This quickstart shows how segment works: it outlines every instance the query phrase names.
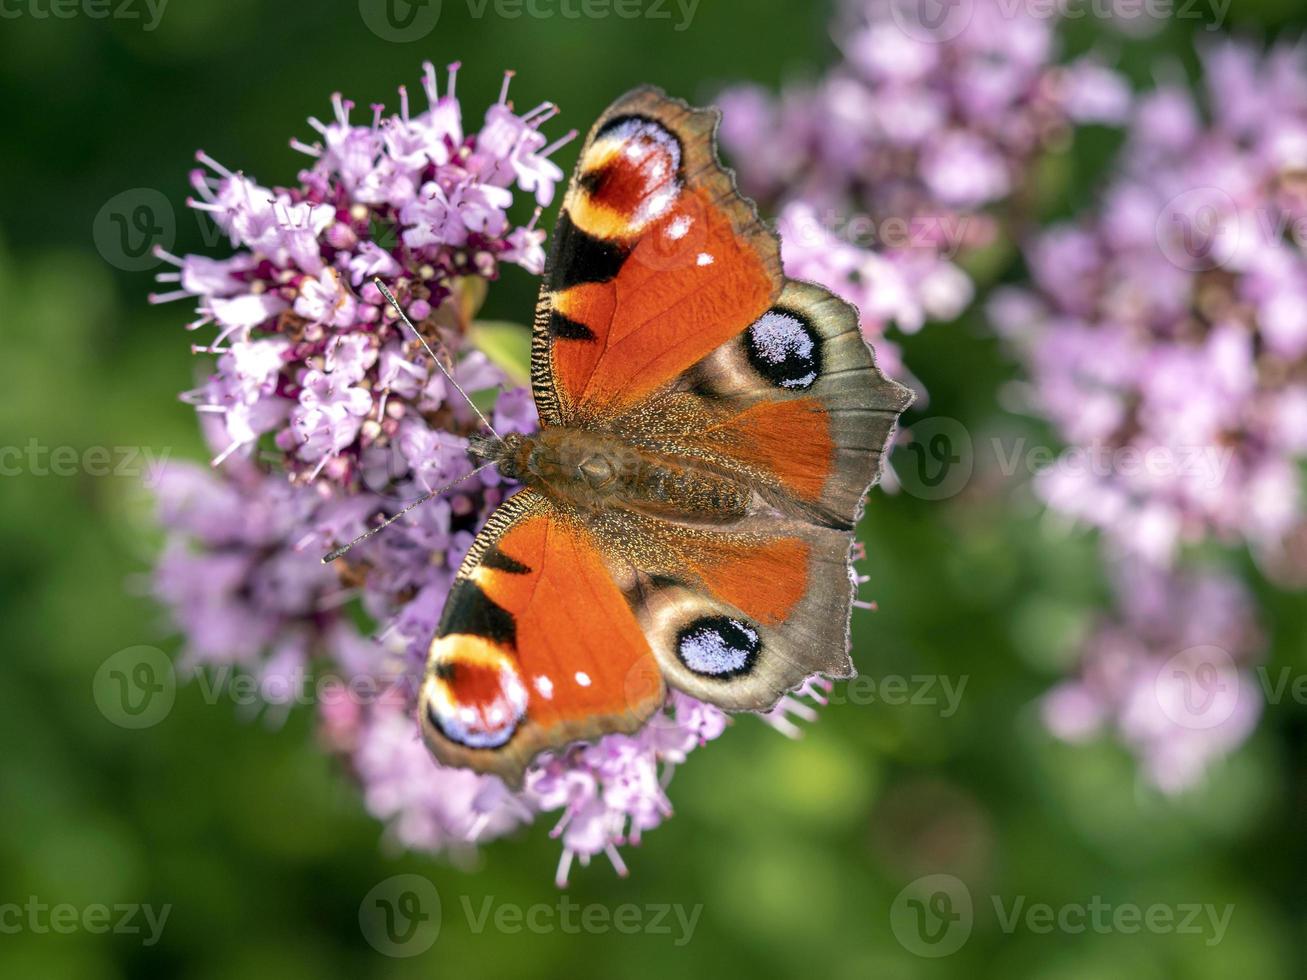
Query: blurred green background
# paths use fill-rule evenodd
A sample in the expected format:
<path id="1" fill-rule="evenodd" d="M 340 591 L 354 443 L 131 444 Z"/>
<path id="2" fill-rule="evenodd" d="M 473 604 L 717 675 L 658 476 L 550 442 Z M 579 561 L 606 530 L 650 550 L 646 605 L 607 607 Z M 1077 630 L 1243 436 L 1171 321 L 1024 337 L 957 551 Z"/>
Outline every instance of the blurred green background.
<path id="1" fill-rule="evenodd" d="M 281 724 L 206 703 L 195 685 L 179 688 L 175 710 L 158 726 L 134 732 L 109 723 L 92 702 L 92 675 L 109 655 L 137 644 L 176 648 L 143 586 L 158 539 L 138 480 L 115 476 L 4 477 L 0 529 L 0 903 L 172 905 L 160 942 L 148 947 L 135 935 L 0 930 L 0 977 L 621 977 L 708 976 L 1150 978 L 1303 976 L 1307 902 L 1303 838 L 1306 710 L 1299 704 L 1271 706 L 1252 742 L 1213 773 L 1208 788 L 1171 801 L 1144 786 L 1126 752 L 1110 743 L 1069 749 L 1042 732 L 1032 702 L 1061 675 L 1106 592 L 1092 539 L 1050 538 L 1020 489 L 983 473 L 947 504 L 875 494 L 863 535 L 878 613 L 857 615 L 855 660 L 869 675 L 942 675 L 967 687 L 959 705 L 834 704 L 796 743 L 749 719 L 677 772 L 671 793 L 678 815 L 625 854 L 632 876 L 619 880 L 604 863 L 573 871 L 570 902 L 703 905 L 689 943 L 672 935 L 477 930 L 464 909 L 559 903 L 547 820 L 462 864 L 388 852 L 350 782 L 317 747 L 307 710 Z M 269 183 L 291 182 L 302 159 L 286 145 L 339 89 L 361 104 L 393 100 L 396 84 L 417 85 L 420 60 L 464 61 L 458 87 L 469 122 L 497 95 L 502 67 L 515 67 L 518 105 L 553 99 L 581 130 L 620 91 L 647 80 L 699 101 L 730 80 L 780 81 L 814 75 L 833 57 L 826 6 L 771 0 L 703 1 L 685 30 L 675 3 L 664 20 L 473 17 L 467 0 L 445 0 L 438 27 L 418 43 L 393 43 L 370 31 L 356 3 L 172 2 L 155 27 L 143 0 L 127 5 L 140 19 L 48 16 L 47 0 L 10 2 L 0 20 L 0 104 L 4 104 L 0 197 L 0 415 L 5 446 L 147 446 L 178 458 L 204 458 L 193 412 L 175 398 L 195 373 L 184 304 L 148 307 L 152 271 L 121 271 L 97 255 L 92 222 L 108 200 L 129 188 L 156 188 L 175 206 L 176 252 L 214 251 L 183 201 L 196 147 Z M 1012 371 L 975 316 L 908 339 L 907 358 L 932 393 L 930 413 L 964 420 L 978 440 L 1025 424 L 1002 414 L 994 393 Z M 1003 931 L 991 897 L 1012 903 L 1234 904 L 1221 942 L 1207 934 Z M 429 951 L 408 960 L 378 955 L 359 930 L 359 902 L 380 881 L 407 871 L 430 877 L 443 897 L 442 931 Z M 895 938 L 890 904 L 910 880 L 938 872 L 964 880 L 977 907 L 970 940 L 946 959 L 919 958 Z M 1173 24 L 1155 38 L 1127 41 L 1089 17 L 1068 33 L 1072 49 L 1100 48 L 1141 82 L 1170 57 L 1189 64 L 1203 23 Z M 1089 205 L 1113 142 L 1103 132 L 1083 138 L 1056 164 L 1066 188 L 1052 206 L 1058 213 Z M 1262 588 L 1275 665 L 1307 666 L 1307 613 L 1301 600 Z M 1296 0 L 1236 1 L 1224 31 L 1290 33 L 1307 17 Z M 491 292 L 487 317 L 526 320 L 536 284 L 513 268 Z M 569 170 L 576 143 L 558 159 Z"/>

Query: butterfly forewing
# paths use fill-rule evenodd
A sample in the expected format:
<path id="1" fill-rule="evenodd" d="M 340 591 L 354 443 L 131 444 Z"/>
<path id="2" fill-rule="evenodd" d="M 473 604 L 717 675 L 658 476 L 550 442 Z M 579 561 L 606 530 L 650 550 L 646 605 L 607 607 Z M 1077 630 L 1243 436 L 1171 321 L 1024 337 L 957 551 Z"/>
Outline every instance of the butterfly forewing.
<path id="1" fill-rule="evenodd" d="M 741 331 L 770 305 L 781 289 L 778 243 L 735 189 L 733 178 L 716 161 L 712 142 L 719 115 L 713 110 L 696 110 L 647 87 L 620 98 L 596 122 L 583 149 L 559 217 L 535 319 L 532 373 L 537 405 L 544 424 L 597 425 L 636 405 Z"/>

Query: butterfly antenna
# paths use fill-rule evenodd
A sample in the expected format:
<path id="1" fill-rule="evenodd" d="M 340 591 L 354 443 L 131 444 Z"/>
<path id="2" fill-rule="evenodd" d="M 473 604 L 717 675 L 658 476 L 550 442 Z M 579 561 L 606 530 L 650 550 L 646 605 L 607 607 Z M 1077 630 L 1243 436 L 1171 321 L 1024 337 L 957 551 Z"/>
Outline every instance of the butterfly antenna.
<path id="1" fill-rule="evenodd" d="M 356 545 L 378 533 L 397 521 L 422 504 L 480 473 L 494 463 L 488 461 L 465 475 L 427 493 L 375 527 L 361 534 L 345 545 L 324 556 L 321 560 L 323 564 L 329 563 L 344 555 Z"/>
<path id="2" fill-rule="evenodd" d="M 380 279 L 374 277 L 373 283 L 388 302 L 392 305 L 399 317 L 419 341 L 438 368 L 450 383 L 466 401 L 486 429 L 498 440 L 499 436 L 485 416 L 462 387 L 458 383 L 411 321 L 391 291 Z"/>

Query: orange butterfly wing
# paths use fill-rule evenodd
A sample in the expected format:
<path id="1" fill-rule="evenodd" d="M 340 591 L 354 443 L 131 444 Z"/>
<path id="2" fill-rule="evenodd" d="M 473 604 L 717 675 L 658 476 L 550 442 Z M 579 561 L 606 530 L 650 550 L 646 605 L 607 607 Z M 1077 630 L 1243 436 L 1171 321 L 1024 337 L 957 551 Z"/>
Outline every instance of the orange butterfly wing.
<path id="1" fill-rule="evenodd" d="M 492 516 L 459 571 L 432 645 L 420 700 L 421 721 L 428 743 L 441 762 L 497 773 L 516 785 L 529 761 L 542 750 L 611 732 L 634 732 L 661 704 L 666 694 L 650 647 L 624 594 L 587 529 L 535 491 L 526 488 L 513 496 Z"/>

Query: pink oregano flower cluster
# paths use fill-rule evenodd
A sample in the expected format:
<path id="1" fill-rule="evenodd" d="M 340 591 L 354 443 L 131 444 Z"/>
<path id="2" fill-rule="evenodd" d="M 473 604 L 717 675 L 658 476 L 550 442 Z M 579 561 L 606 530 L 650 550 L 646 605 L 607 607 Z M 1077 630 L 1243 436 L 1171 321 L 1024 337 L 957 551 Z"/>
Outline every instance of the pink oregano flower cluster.
<path id="1" fill-rule="evenodd" d="M 476 429 L 475 416 L 428 358 L 423 342 L 438 352 L 465 391 L 504 389 L 506 375 L 469 342 L 467 332 L 487 287 L 507 262 L 539 275 L 545 262 L 539 209 L 550 204 L 563 173 L 549 158 L 574 132 L 550 143 L 540 128 L 559 111 L 549 102 L 519 114 L 508 99 L 510 72 L 478 131 L 466 129 L 455 93 L 456 64 L 440 94 L 435 68 L 425 65 L 425 108 L 419 110 L 401 87 L 397 115 L 376 104 L 365 114 L 337 94 L 330 122 L 310 119 L 318 139 L 290 144 L 311 159 L 293 187 L 268 188 L 200 153 L 190 202 L 229 236 L 233 252 L 224 258 L 159 254 L 176 268 L 157 277 L 171 288 L 152 301 L 195 300 L 199 313 L 188 329 L 211 333 L 194 351 L 215 357 L 209 376 L 182 397 L 195 407 L 214 454 L 211 466 L 171 466 L 158 490 L 159 516 L 169 534 L 154 575 L 155 590 L 184 636 L 183 664 L 194 670 L 253 675 L 267 705 L 285 711 L 309 694 L 320 713 L 322 740 L 358 776 L 367 806 L 403 847 L 458 852 L 553 811 L 564 850 L 557 877 L 565 883 L 572 862 L 604 853 L 623 871 L 618 849 L 671 815 L 666 781 L 691 750 L 719 736 L 727 722 L 722 712 L 676 693 L 639 734 L 606 738 L 536 762 L 521 793 L 510 792 L 498 778 L 438 766 L 421 742 L 413 706 L 426 651 L 456 569 L 482 523 L 508 491 L 492 469 L 471 477 L 328 566 L 319 559 L 428 491 L 471 473 L 466 437 Z M 511 386 L 495 396 L 491 422 L 501 434 L 536 427 L 530 392 Z M 407 332 L 372 282 L 376 276 L 388 286 L 416 323 L 422 341 Z M 790 696 L 768 720 L 783 731 L 811 708 Z M 508 214 L 520 192 L 539 205 L 527 224 L 515 224 Z"/>
<path id="2" fill-rule="evenodd" d="M 1307 443 L 1307 59 L 1301 47 L 1279 46 L 1265 53 L 1248 44 L 1227 42 L 1203 52 L 1205 100 L 1180 84 L 1163 84 L 1140 99 L 1116 175 L 1093 213 L 1041 232 L 1026 247 L 1034 286 L 1001 292 L 990 304 L 990 316 L 1026 366 L 1025 405 L 1051 422 L 1068 453 L 1036 476 L 1035 489 L 1053 513 L 1102 531 L 1122 613 L 1091 636 L 1079 677 L 1058 688 L 1044 705 L 1052 730 L 1071 738 L 1109 722 L 1139 753 L 1153 781 L 1171 791 L 1196 783 L 1206 764 L 1243 742 L 1263 702 L 1248 668 L 1264 650 L 1252 600 L 1232 579 L 1197 564 L 1219 548 L 1248 548 L 1270 578 L 1293 588 L 1307 582 L 1307 511 L 1303 491 Z M 1203 705 L 1203 711 L 1177 725 L 1175 705 Z"/>
<path id="3" fill-rule="evenodd" d="M 787 273 L 825 285 L 859 306 L 864 331 L 891 376 L 905 377 L 898 346 L 885 335 L 892 328 L 910 335 L 932 320 L 952 321 L 970 304 L 975 289 L 965 260 L 1002 239 L 1003 207 L 1024 194 L 1040 154 L 1063 145 L 1077 123 L 1118 123 L 1126 115 L 1131 93 L 1121 77 L 1090 58 L 1058 65 L 1057 16 L 1043 16 L 1028 5 L 989 0 L 947 6 L 933 19 L 904 0 L 845 0 L 831 28 L 843 58 L 813 83 L 788 85 L 777 98 L 753 84 L 722 92 L 723 142 L 737 169 L 743 190 L 778 212 Z"/>
<path id="4" fill-rule="evenodd" d="M 1078 744 L 1111 731 L 1135 754 L 1148 781 L 1165 793 L 1179 793 L 1201 784 L 1211 767 L 1246 741 L 1260 717 L 1264 701 L 1254 668 L 1265 647 L 1253 598 L 1240 580 L 1217 568 L 1164 569 L 1138 559 L 1127 559 L 1113 566 L 1114 609 L 1100 616 L 1087 638 L 1077 672 L 1044 695 L 1039 708 L 1047 729 L 1065 741 Z"/>
<path id="5" fill-rule="evenodd" d="M 1035 288 L 1003 292 L 991 305 L 992 320 L 1011 339 L 1030 371 L 1029 404 L 1050 419 L 1069 445 L 1095 451 L 1099 466 L 1053 466 L 1039 479 L 1038 490 L 1055 510 L 1104 530 L 1116 548 L 1164 565 L 1179 560 L 1185 547 L 1213 540 L 1249 546 L 1268 571 L 1289 583 L 1307 578 L 1307 513 L 1304 509 L 1302 467 L 1307 458 L 1307 112 L 1307 65 L 1301 48 L 1277 48 L 1264 57 L 1249 45 L 1225 44 L 1204 54 L 1207 113 L 1181 85 L 1164 85 L 1141 98 L 1120 165 L 1095 214 L 1041 232 L 1027 248 Z"/>

